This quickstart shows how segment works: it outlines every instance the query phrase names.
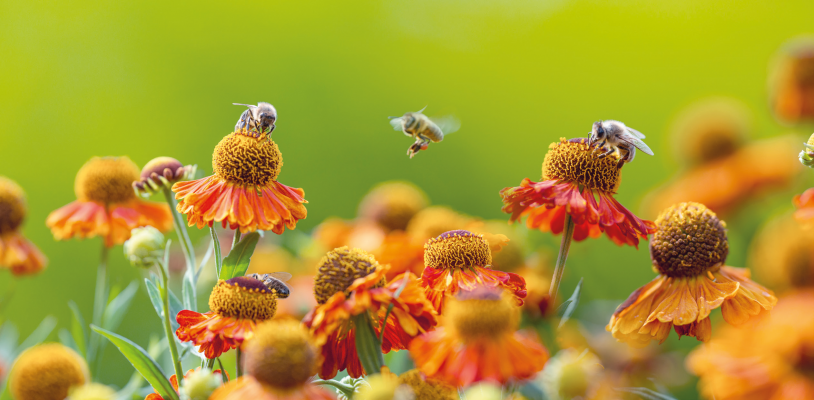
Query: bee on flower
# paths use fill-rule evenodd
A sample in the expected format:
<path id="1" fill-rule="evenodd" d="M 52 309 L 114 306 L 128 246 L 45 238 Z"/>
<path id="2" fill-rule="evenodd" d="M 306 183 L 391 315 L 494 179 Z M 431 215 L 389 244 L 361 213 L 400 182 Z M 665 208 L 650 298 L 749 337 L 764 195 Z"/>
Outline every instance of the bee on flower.
<path id="1" fill-rule="evenodd" d="M 21 187 L 15 182 L 5 177 L 0 176 L 0 268 L 9 268 L 14 275 L 25 275 L 38 273 L 46 267 L 47 260 L 40 250 L 21 233 L 21 228 L 27 213 L 25 195 Z"/>

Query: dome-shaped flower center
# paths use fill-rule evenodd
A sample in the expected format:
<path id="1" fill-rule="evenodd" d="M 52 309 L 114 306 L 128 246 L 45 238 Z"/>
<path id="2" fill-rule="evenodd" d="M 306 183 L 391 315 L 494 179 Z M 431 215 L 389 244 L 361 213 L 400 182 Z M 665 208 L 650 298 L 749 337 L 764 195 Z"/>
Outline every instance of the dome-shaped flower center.
<path id="1" fill-rule="evenodd" d="M 425 245 L 424 258 L 425 265 L 438 269 L 447 268 L 461 268 L 492 265 L 492 257 L 488 242 L 481 236 L 465 230 L 455 230 L 446 232 L 435 238 L 430 239 Z"/>
<path id="2" fill-rule="evenodd" d="M 418 212 L 427 206 L 428 200 L 425 194 L 412 183 L 394 181 L 396 182 L 387 182 L 377 186 L 364 197 L 360 204 L 358 213 L 360 217 L 373 220 L 389 230 L 405 230 L 411 218 Z"/>
<path id="3" fill-rule="evenodd" d="M 440 381 L 429 379 L 425 379 L 422 375 L 421 371 L 417 369 L 412 369 L 400 375 L 399 380 L 400 384 L 408 385 L 412 390 L 417 400 L 429 399 L 438 400 L 455 400 L 459 399 L 458 393 L 455 388 Z"/>
<path id="4" fill-rule="evenodd" d="M 718 218 L 716 214 L 700 203 L 687 202 L 672 206 L 663 211 L 656 221 L 659 231 L 654 234 L 650 243 L 651 257 L 656 268 L 662 273 L 671 277 L 699 276 L 709 269 L 725 261 L 729 250 L 725 223 Z"/>
<path id="5" fill-rule="evenodd" d="M 315 298 L 318 304 L 323 304 L 336 293 L 343 292 L 348 295 L 347 290 L 356 279 L 364 277 L 372 273 L 381 267 L 372 255 L 360 249 L 351 249 L 346 246 L 331 250 L 319 261 L 318 270 L 315 280 L 314 290 Z M 383 287 L 385 283 L 383 279 L 373 287 Z"/>
<path id="6" fill-rule="evenodd" d="M 218 176 L 228 181 L 249 185 L 265 185 L 277 178 L 283 163 L 281 154 L 276 143 L 264 136 L 256 139 L 242 131 L 232 133 L 224 137 L 215 148 L 212 162 L 214 173 Z"/>
<path id="7" fill-rule="evenodd" d="M 49 343 L 30 348 L 22 353 L 15 362 L 9 383 L 11 393 L 16 400 L 61 400 L 67 397 L 70 388 L 84 384 L 87 380 L 88 372 L 87 366 L 82 358 L 74 351 L 58 343 Z"/>
<path id="8" fill-rule="evenodd" d="M 20 186 L 10 179 L 0 176 L 0 235 L 14 231 L 22 224 L 26 214 L 26 207 L 24 193 Z"/>
<path id="9" fill-rule="evenodd" d="M 209 299 L 209 306 L 212 311 L 222 316 L 241 319 L 260 320 L 272 319 L 276 312 L 276 295 L 266 287 L 264 283 L 256 279 L 244 276 L 230 279 L 225 281 L 221 280 L 213 289 Z"/>
<path id="10" fill-rule="evenodd" d="M 92 201 L 105 204 L 122 203 L 137 198 L 132 187 L 132 183 L 139 180 L 139 168 L 127 157 L 94 157 L 82 166 L 77 174 L 75 182 L 75 191 L 78 201 Z"/>
<path id="11" fill-rule="evenodd" d="M 290 320 L 280 321 L 276 320 L 260 324 L 257 328 L 251 341 L 247 342 L 244 349 L 245 355 L 244 364 L 247 373 L 259 381 L 274 388 L 283 389 L 289 389 L 301 386 L 317 373 L 320 357 L 319 351 L 312 341 L 310 334 L 299 322 Z"/>
<path id="12" fill-rule="evenodd" d="M 517 328 L 519 321 L 519 310 L 508 296 L 502 296 L 501 291 L 483 288 L 471 292 L 461 291 L 456 298 L 448 300 L 444 308 L 443 317 L 446 325 L 465 341 L 485 338 L 494 339 L 504 334 L 512 332 Z"/>
<path id="13" fill-rule="evenodd" d="M 589 188 L 611 193 L 615 193 L 621 181 L 621 169 L 617 167 L 618 158 L 612 156 L 599 158 L 604 151 L 602 149 L 592 148 L 588 145 L 588 139 L 581 138 L 568 140 L 561 138 L 560 142 L 551 144 L 543 162 L 542 171 L 542 180 L 550 180 L 554 179 L 569 182 L 574 182 Z"/>

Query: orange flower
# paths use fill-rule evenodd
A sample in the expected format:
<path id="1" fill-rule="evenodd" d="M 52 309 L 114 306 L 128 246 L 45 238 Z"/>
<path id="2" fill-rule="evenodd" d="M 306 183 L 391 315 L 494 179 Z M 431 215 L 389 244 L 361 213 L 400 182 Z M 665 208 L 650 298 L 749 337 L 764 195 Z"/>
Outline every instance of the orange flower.
<path id="1" fill-rule="evenodd" d="M 82 166 L 76 176 L 75 189 L 77 200 L 52 212 L 48 217 L 46 223 L 57 240 L 69 239 L 74 237 L 87 238 L 102 236 L 108 248 L 128 240 L 133 227 L 152 226 L 163 232 L 170 230 L 172 223 L 171 212 L 166 204 L 145 202 L 137 197 L 132 187 L 132 183 L 139 180 L 139 169 L 128 157 L 94 157 Z"/>
<path id="2" fill-rule="evenodd" d="M 170 383 L 176 392 L 176 394 L 179 390 L 178 379 L 174 373 L 169 379 Z M 162 396 L 157 393 L 148 394 L 144 400 L 164 400 Z M 184 374 L 184 379 L 189 378 L 191 374 L 192 374 L 196 371 L 200 371 L 200 367 L 188 370 L 188 372 Z M 220 376 L 221 372 L 220 368 L 212 371 L 212 375 Z M 225 372 L 228 379 L 228 372 Z"/>
<path id="3" fill-rule="evenodd" d="M 802 195 L 796 195 L 793 199 L 794 204 L 797 209 L 794 214 L 795 219 L 804 224 L 809 225 L 814 225 L 814 188 L 806 190 Z"/>
<path id="4" fill-rule="evenodd" d="M 467 386 L 478 381 L 491 381 L 504 384 L 510 381 L 530 378 L 542 369 L 548 358 L 548 353 L 534 336 L 521 334 L 516 331 L 519 323 L 520 311 L 511 295 L 499 289 L 481 287 L 477 290 L 459 293 L 457 297 L 448 299 L 439 327 L 414 339 L 410 344 L 409 349 L 417 367 L 430 378 L 441 380 L 455 386 Z"/>
<path id="5" fill-rule="evenodd" d="M 379 247 L 371 252 L 381 263 L 391 265 L 386 274 L 386 279 L 391 280 L 402 273 L 409 272 L 419 276 L 424 267 L 423 262 L 423 244 L 412 240 L 410 236 L 404 232 L 400 231 L 388 233 Z"/>
<path id="6" fill-rule="evenodd" d="M 482 286 L 505 288 L 514 295 L 517 305 L 522 305 L 527 294 L 525 280 L 517 274 L 489 269 L 492 262 L 492 252 L 489 244 L 484 237 L 465 230 L 456 230 L 444 233 L 425 244 L 424 260 L 425 268 L 421 277 L 421 283 L 425 290 L 426 295 L 440 315 L 443 311 L 444 300 L 447 296 L 456 294 L 460 291 L 470 291 Z"/>
<path id="7" fill-rule="evenodd" d="M 724 266 L 729 249 L 725 225 L 714 213 L 700 203 L 681 203 L 665 210 L 656 220 L 659 230 L 651 240 L 651 255 L 654 266 L 661 274 L 652 281 L 638 289 L 623 303 L 616 310 L 606 328 L 617 340 L 624 341 L 633 346 L 645 346 L 652 340 L 665 341 L 673 326 L 679 336 L 692 336 L 701 341 L 707 341 L 711 334 L 710 312 L 720 306 L 724 319 L 732 325 L 742 325 L 761 317 L 774 307 L 777 300 L 769 290 L 752 281 L 748 270 Z"/>
<path id="8" fill-rule="evenodd" d="M 710 342 L 697 348 L 687 358 L 687 368 L 700 377 L 699 388 L 704 398 L 722 400 L 793 400 L 814 398 L 814 379 L 811 372 L 814 367 L 814 314 L 810 313 L 814 306 L 814 292 L 807 290 L 794 293 L 782 298 L 772 312 L 772 317 L 760 326 L 747 330 L 726 327 L 718 331 Z"/>
<path id="9" fill-rule="evenodd" d="M 199 228 L 206 226 L 213 226 L 213 222 L 220 222 L 224 228 L 237 229 L 244 233 L 258 230 L 271 231 L 280 235 L 285 228 L 294 229 L 298 220 L 305 218 L 307 214 L 303 190 L 291 188 L 276 181 L 283 163 L 282 157 L 277 145 L 265 133 L 257 138 L 243 130 L 226 135 L 216 147 L 213 156 L 213 165 L 214 175 L 196 180 L 175 183 L 172 188 L 178 200 L 177 211 L 187 215 L 189 226 L 195 225 Z"/>
<path id="10" fill-rule="evenodd" d="M 210 359 L 220 356 L 224 352 L 238 347 L 245 340 L 253 335 L 257 322 L 270 319 L 275 316 L 277 303 L 276 294 L 271 291 L 259 280 L 249 277 L 237 277 L 225 281 L 221 279 L 214 288 L 209 299 L 209 306 L 211 311 L 202 314 L 194 311 L 183 310 L 177 314 L 176 319 L 180 326 L 176 331 L 176 336 L 183 342 L 191 341 Z"/>
<path id="11" fill-rule="evenodd" d="M 814 229 L 799 222 L 789 213 L 771 219 L 761 229 L 750 244 L 749 265 L 755 273 L 768 286 L 780 293 L 793 288 L 801 288 L 814 286 L 814 239 Z"/>
<path id="12" fill-rule="evenodd" d="M 221 387 L 210 396 L 209 400 L 237 400 L 241 399 L 264 400 L 334 400 L 335 396 L 310 383 L 311 377 L 318 371 L 321 360 L 318 348 L 306 328 L 296 321 L 269 321 L 258 326 L 255 336 L 244 345 L 244 366 L 246 375 Z"/>
<path id="13" fill-rule="evenodd" d="M 775 60 L 770 79 L 770 98 L 774 112 L 778 118 L 788 122 L 796 123 L 814 120 L 814 41 L 809 37 L 796 39 L 786 44 Z"/>
<path id="14" fill-rule="evenodd" d="M 417 279 L 412 273 L 402 274 L 389 283 L 385 282 L 385 267 L 380 266 L 373 256 L 361 250 L 342 247 L 329 252 L 320 262 L 319 271 L 315 279 L 315 297 L 319 305 L 304 318 L 303 323 L 309 327 L 321 349 L 324 360 L 319 374 L 322 379 L 334 378 L 338 371 L 347 369 L 351 377 L 357 378 L 366 374 L 357 355 L 355 341 L 355 329 L 350 318 L 370 312 L 378 326 L 374 328 L 378 336 L 384 324 L 382 350 L 385 354 L 392 350 L 406 349 L 411 339 L 436 325 L 436 315 L 431 303 L 427 300 Z M 394 307 L 386 322 L 382 323 L 390 304 Z M 394 294 L 402 287 L 404 288 L 398 297 Z"/>
<path id="15" fill-rule="evenodd" d="M 47 260 L 37 247 L 32 243 L 20 232 L 20 228 L 25 218 L 27 210 L 24 193 L 21 187 L 10 179 L 0 176 L 0 268 L 10 268 L 14 275 L 36 274 L 45 268 Z"/>
<path id="16" fill-rule="evenodd" d="M 647 239 L 647 235 L 655 232 L 656 228 L 651 221 L 641 220 L 617 201 L 614 197 L 621 180 L 621 168 L 617 167 L 617 157 L 598 158 L 601 153 L 588 145 L 587 140 L 583 138 L 567 140 L 561 138 L 559 143 L 551 144 L 543 162 L 541 182 L 533 182 L 526 177 L 519 187 L 504 188 L 500 193 L 504 204 L 503 211 L 511 215 L 511 222 L 528 215 L 527 226 L 556 234 L 564 231 L 566 214 L 571 216 L 575 225 L 573 240 L 580 241 L 588 237 L 597 238 L 603 232 L 617 245 L 625 244 L 638 247 L 639 239 Z"/>
<path id="17" fill-rule="evenodd" d="M 374 221 L 387 232 L 395 230 L 405 230 L 413 216 L 427 206 L 429 201 L 425 193 L 414 184 L 404 181 L 390 181 L 378 184 L 366 194 L 360 203 L 357 215 L 360 219 Z"/>

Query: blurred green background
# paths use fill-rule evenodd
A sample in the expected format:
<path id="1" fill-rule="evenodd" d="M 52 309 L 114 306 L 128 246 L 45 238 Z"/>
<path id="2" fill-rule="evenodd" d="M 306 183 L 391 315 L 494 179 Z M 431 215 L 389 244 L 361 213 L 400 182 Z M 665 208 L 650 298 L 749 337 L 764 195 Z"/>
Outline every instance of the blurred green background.
<path id="1" fill-rule="evenodd" d="M 55 242 L 44 223 L 49 212 L 74 200 L 73 185 L 76 170 L 92 156 L 128 155 L 140 166 L 156 156 L 171 156 L 211 174 L 211 149 L 230 131 L 243 109 L 230 103 L 271 101 L 280 114 L 274 137 L 285 157 L 280 182 L 305 189 L 309 215 L 296 229 L 308 231 L 328 216 L 353 217 L 360 197 L 377 182 L 395 179 L 412 180 L 426 191 L 434 204 L 446 204 L 471 215 L 505 220 L 498 191 L 527 177 L 537 180 L 547 145 L 561 137 L 585 136 L 596 119 L 620 119 L 644 133 L 656 157 L 640 154 L 627 169 L 618 199 L 636 212 L 645 193 L 672 177 L 677 168 L 666 133 L 679 109 L 703 97 L 722 95 L 741 99 L 754 113 L 754 139 L 796 132 L 802 141 L 811 129 L 791 130 L 776 123 L 767 106 L 768 63 L 784 41 L 811 31 L 812 1 L 623 1 L 540 1 L 425 0 L 338 2 L 188 2 L 144 1 L 0 2 L 0 174 L 14 179 L 27 191 L 30 210 L 24 231 L 51 260 L 48 269 L 36 277 L 16 279 L 6 272 L 0 274 L 0 291 L 16 291 L 1 317 L 16 323 L 24 337 L 47 315 L 59 317 L 59 327 L 69 327 L 68 299 L 76 301 L 89 320 L 100 240 Z M 604 238 L 574 244 L 562 292 L 570 293 L 579 277 L 585 277 L 585 299 L 620 300 L 653 277 L 646 248 L 617 247 Z M 427 115 L 455 114 L 463 123 L 460 131 L 411 160 L 404 153 L 412 141 L 389 127 L 386 117 L 427 106 Z M 731 239 L 730 265 L 743 266 L 751 234 L 766 216 L 790 206 L 790 196 L 806 187 L 801 181 L 794 190 L 777 193 L 739 212 L 729 224 Z M 142 344 L 161 327 L 142 287 L 119 332 Z M 115 348 L 107 347 L 101 381 L 123 385 L 132 371 Z M 143 273 L 127 265 L 118 246 L 112 251 L 111 282 L 123 286 Z M 534 240 L 555 249 L 559 239 L 536 232 Z M 193 228 L 194 240 L 206 234 Z M 696 344 L 686 339 L 680 345 L 689 348 Z"/>

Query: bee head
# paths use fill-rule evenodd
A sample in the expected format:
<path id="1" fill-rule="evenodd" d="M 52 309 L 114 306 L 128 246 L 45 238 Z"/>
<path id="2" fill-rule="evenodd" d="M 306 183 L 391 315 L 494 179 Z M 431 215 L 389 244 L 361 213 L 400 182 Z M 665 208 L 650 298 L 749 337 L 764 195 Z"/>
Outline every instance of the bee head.
<path id="1" fill-rule="evenodd" d="M 603 126 L 602 121 L 598 121 L 593 123 L 591 135 L 589 142 L 592 144 L 600 141 L 605 138 L 607 133 Z"/>

